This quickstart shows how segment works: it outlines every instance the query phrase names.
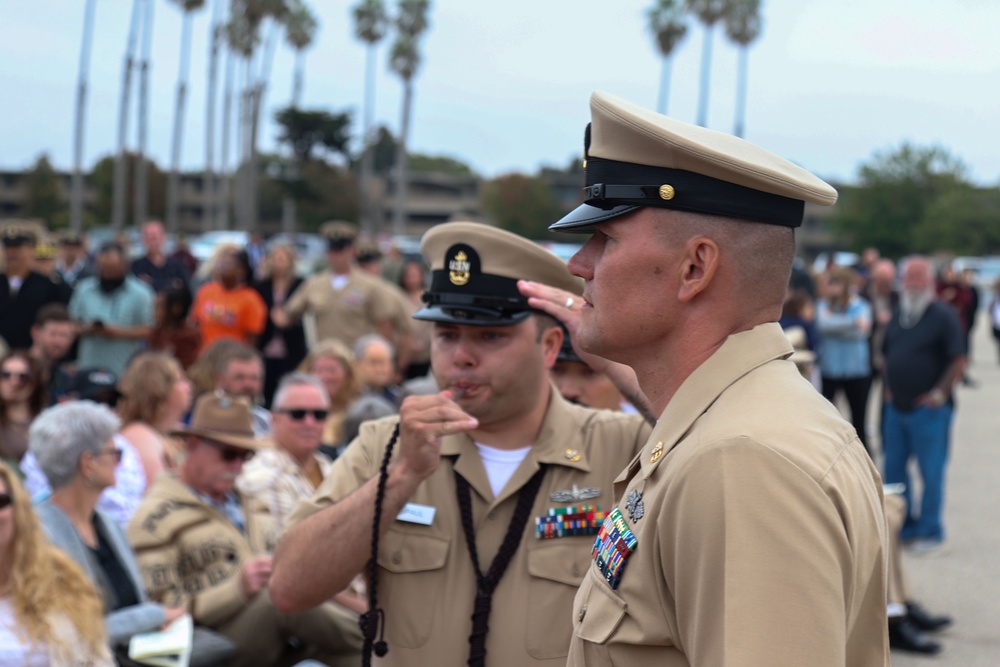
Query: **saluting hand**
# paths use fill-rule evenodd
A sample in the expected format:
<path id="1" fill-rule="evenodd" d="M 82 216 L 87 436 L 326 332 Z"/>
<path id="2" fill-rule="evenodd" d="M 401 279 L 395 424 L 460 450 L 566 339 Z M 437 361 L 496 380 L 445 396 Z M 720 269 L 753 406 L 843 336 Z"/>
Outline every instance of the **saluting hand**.
<path id="1" fill-rule="evenodd" d="M 401 473 L 412 477 L 412 480 L 419 483 L 431 475 L 438 467 L 440 459 L 441 438 L 446 435 L 470 431 L 478 426 L 478 421 L 463 411 L 452 399 L 452 391 L 443 391 L 435 395 L 411 396 L 403 401 L 400 411 L 400 455 L 397 465 Z"/>

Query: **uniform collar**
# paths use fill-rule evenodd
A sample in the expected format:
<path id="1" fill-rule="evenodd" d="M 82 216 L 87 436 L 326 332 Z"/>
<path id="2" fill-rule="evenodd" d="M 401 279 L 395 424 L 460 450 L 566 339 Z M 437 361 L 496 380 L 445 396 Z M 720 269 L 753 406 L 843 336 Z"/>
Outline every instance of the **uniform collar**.
<path id="1" fill-rule="evenodd" d="M 661 414 L 640 456 L 640 463 L 643 479 L 648 478 L 656 466 L 690 429 L 697 420 L 726 389 L 752 370 L 770 361 L 789 358 L 793 350 L 778 324 L 773 322 L 759 325 L 751 330 L 730 335 L 720 348 L 691 374 L 683 383 Z M 662 454 L 656 463 L 651 463 L 651 450 L 657 446 L 662 447 Z"/>

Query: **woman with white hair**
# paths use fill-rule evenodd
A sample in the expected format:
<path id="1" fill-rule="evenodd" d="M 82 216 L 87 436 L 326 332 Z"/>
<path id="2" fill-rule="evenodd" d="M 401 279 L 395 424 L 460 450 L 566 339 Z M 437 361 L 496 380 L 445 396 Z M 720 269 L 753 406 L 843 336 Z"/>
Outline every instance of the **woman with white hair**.
<path id="1" fill-rule="evenodd" d="M 42 526 L 52 543 L 73 558 L 96 586 L 103 599 L 109 642 L 123 663 L 131 635 L 160 628 L 185 614 L 183 609 L 166 607 L 149 601 L 132 551 L 121 527 L 111 518 L 95 508 L 102 491 L 115 483 L 115 468 L 123 451 L 115 446 L 114 437 L 120 426 L 120 419 L 107 407 L 87 400 L 57 405 L 41 413 L 32 424 L 29 433 L 29 447 L 53 489 L 51 497 L 36 508 Z"/>

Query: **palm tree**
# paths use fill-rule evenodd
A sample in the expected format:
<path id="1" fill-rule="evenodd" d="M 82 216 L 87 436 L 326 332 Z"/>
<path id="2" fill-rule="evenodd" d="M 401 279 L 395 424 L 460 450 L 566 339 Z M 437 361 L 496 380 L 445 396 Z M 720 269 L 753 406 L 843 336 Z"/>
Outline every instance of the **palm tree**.
<path id="1" fill-rule="evenodd" d="M 304 85 L 305 50 L 313 43 L 317 28 L 317 20 L 303 0 L 295 0 L 290 6 L 285 21 L 286 41 L 295 52 L 295 65 L 290 108 L 296 109 L 300 106 Z M 282 227 L 284 231 L 291 232 L 295 230 L 297 216 L 295 199 L 287 194 L 283 199 L 282 214 Z M 288 178 L 297 177 L 298 166 L 294 157 L 288 168 Z"/>
<path id="2" fill-rule="evenodd" d="M 376 224 L 371 192 L 373 173 L 373 157 L 371 148 L 374 143 L 373 129 L 376 75 L 375 64 L 377 45 L 385 36 L 388 26 L 388 17 L 383 0 L 361 0 L 353 9 L 355 24 L 355 36 L 367 44 L 364 107 L 364 122 L 360 179 L 362 227 L 370 234 L 374 233 Z"/>
<path id="3" fill-rule="evenodd" d="M 223 25 L 220 17 L 223 0 L 214 0 L 213 9 L 209 33 L 209 50 L 208 79 L 206 100 L 205 167 L 203 179 L 204 194 L 201 227 L 202 231 L 207 231 L 212 227 L 215 216 L 216 203 L 215 184 L 215 129 L 216 113 L 215 108 L 218 83 L 218 65 L 220 46 L 223 40 Z"/>
<path id="4" fill-rule="evenodd" d="M 707 127 L 709 98 L 709 84 L 711 63 L 712 39 L 714 25 L 725 16 L 728 11 L 731 0 L 686 0 L 687 8 L 696 15 L 704 27 L 703 46 L 700 80 L 700 90 L 697 115 L 697 124 L 703 127 Z"/>
<path id="5" fill-rule="evenodd" d="M 152 38 L 152 29 L 155 4 L 153 0 L 144 0 L 145 8 L 143 19 L 143 37 L 141 61 L 139 66 L 140 70 L 139 115 L 138 121 L 139 131 L 137 154 L 137 166 L 135 204 L 135 217 L 134 224 L 138 226 L 146 222 L 148 206 L 148 161 L 146 155 L 146 151 L 148 132 L 149 69 Z"/>
<path id="6" fill-rule="evenodd" d="M 681 0 L 657 0 L 653 7 L 647 11 L 647 15 L 649 28 L 655 38 L 657 47 L 662 59 L 662 69 L 657 108 L 658 112 L 665 115 L 667 110 L 672 54 L 686 34 L 688 29 Z"/>
<path id="7" fill-rule="evenodd" d="M 406 205 L 406 193 L 408 181 L 408 163 L 407 146 L 413 98 L 413 79 L 419 67 L 421 58 L 417 43 L 419 38 L 428 26 L 427 14 L 429 7 L 429 0 L 400 0 L 397 17 L 395 21 L 398 33 L 390 54 L 390 68 L 403 80 L 404 94 L 402 106 L 399 142 L 397 146 L 396 175 L 396 203 L 393 219 L 393 231 L 397 236 L 404 233 Z"/>
<path id="8" fill-rule="evenodd" d="M 180 45 L 180 55 L 172 145 L 171 169 L 168 190 L 168 209 L 167 214 L 168 230 L 177 234 L 179 223 L 179 205 L 180 165 L 190 57 L 191 25 L 194 13 L 204 6 L 206 0 L 171 0 L 180 7 L 183 13 L 182 29 Z"/>
<path id="9" fill-rule="evenodd" d="M 745 131 L 746 93 L 747 85 L 748 55 L 749 45 L 759 37 L 762 26 L 760 11 L 760 0 L 732 0 L 731 11 L 726 15 L 724 24 L 726 33 L 729 39 L 739 47 L 736 111 L 736 117 L 734 123 L 734 134 L 743 139 Z"/>
<path id="10" fill-rule="evenodd" d="M 72 178 L 70 223 L 73 230 L 79 232 L 82 227 L 83 201 L 83 176 L 82 165 L 84 148 L 85 118 L 87 90 L 87 79 L 90 57 L 95 5 L 94 0 L 87 0 L 84 15 L 84 27 L 80 60 L 79 79 L 77 91 L 74 138 L 74 165 Z"/>
<path id="11" fill-rule="evenodd" d="M 125 219 L 127 179 L 127 163 L 126 156 L 132 73 L 134 66 L 135 53 L 141 17 L 141 8 L 144 0 L 133 0 L 133 4 L 123 69 L 123 83 L 119 110 L 117 147 L 114 167 L 112 213 L 111 219 L 113 228 L 119 229 L 123 226 Z"/>

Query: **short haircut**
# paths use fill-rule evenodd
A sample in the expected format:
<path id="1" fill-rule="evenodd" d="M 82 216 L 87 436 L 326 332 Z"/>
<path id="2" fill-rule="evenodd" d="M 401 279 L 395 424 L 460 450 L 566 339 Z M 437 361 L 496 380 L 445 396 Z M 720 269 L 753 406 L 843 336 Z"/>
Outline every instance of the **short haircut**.
<path id="1" fill-rule="evenodd" d="M 52 407 L 42 412 L 32 423 L 29 430 L 29 448 L 54 490 L 67 485 L 78 473 L 80 460 L 84 452 L 98 453 L 106 442 L 116 434 L 121 425 L 120 419 L 106 406 L 89 401 L 73 401 Z"/>
<path id="2" fill-rule="evenodd" d="M 35 326 L 42 327 L 49 322 L 64 323 L 72 322 L 66 307 L 59 303 L 49 303 L 39 309 L 36 315 L 34 323 Z"/>
<path id="3" fill-rule="evenodd" d="M 306 373 L 297 371 L 284 375 L 279 382 L 272 401 L 272 410 L 276 410 L 282 408 L 285 397 L 289 390 L 294 387 L 301 386 L 308 386 L 317 389 L 325 401 L 329 406 L 330 400 L 327 391 L 322 381 L 316 376 Z"/>
<path id="4" fill-rule="evenodd" d="M 345 416 L 343 426 L 342 444 L 348 444 L 357 437 L 361 426 L 365 422 L 397 414 L 398 410 L 395 405 L 380 396 L 372 394 L 368 394 L 360 396 L 348 410 Z"/>
<path id="5" fill-rule="evenodd" d="M 110 241 L 101 245 L 98 254 L 103 255 L 112 253 L 116 253 L 124 259 L 126 254 L 123 245 L 116 241 Z"/>
<path id="6" fill-rule="evenodd" d="M 389 351 L 391 358 L 395 359 L 395 349 L 391 342 L 380 335 L 376 334 L 371 334 L 360 337 L 356 342 L 354 348 L 354 358 L 360 361 L 369 347 L 374 344 L 383 344 Z"/>
<path id="7" fill-rule="evenodd" d="M 248 361 L 255 360 L 262 361 L 261 355 L 256 349 L 240 343 L 235 345 L 226 347 L 223 352 L 219 355 L 214 371 L 216 375 L 223 375 L 227 370 L 231 361 Z"/>

